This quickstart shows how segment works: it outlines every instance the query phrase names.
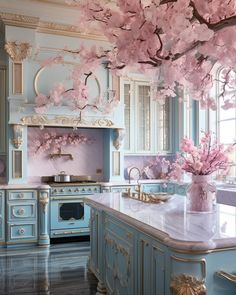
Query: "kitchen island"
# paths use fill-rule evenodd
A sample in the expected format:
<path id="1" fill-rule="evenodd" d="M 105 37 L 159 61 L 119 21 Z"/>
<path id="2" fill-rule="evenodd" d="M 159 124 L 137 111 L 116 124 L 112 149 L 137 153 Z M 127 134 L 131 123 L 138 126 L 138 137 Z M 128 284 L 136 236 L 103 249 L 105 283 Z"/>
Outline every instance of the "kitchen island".
<path id="1" fill-rule="evenodd" d="M 236 245 L 236 208 L 225 205 L 217 204 L 215 212 L 211 213 L 192 214 L 186 212 L 185 196 L 173 195 L 168 202 L 157 204 L 148 204 L 132 199 L 123 197 L 121 193 L 103 193 L 84 198 L 85 203 L 91 207 L 91 246 L 90 269 L 97 277 L 99 281 L 97 294 L 119 294 L 124 295 L 129 294 L 138 295 L 148 294 L 165 295 L 176 294 L 183 295 L 187 294 L 230 295 L 236 294 Z"/>

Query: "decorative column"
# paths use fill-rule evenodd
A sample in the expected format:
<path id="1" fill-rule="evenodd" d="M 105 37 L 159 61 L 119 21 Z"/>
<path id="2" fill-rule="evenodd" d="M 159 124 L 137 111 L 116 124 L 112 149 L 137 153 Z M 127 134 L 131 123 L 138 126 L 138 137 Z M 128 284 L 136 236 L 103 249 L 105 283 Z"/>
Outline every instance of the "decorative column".
<path id="1" fill-rule="evenodd" d="M 25 42 L 21 42 L 14 41 L 10 42 L 6 42 L 5 45 L 5 49 L 12 61 L 12 94 L 15 95 L 22 95 L 23 93 L 23 60 L 27 58 L 30 54 L 32 48 L 30 44 Z"/>
<path id="2" fill-rule="evenodd" d="M 41 187 L 40 187 L 38 192 L 39 194 L 39 200 L 38 198 L 39 208 L 38 212 L 39 214 L 39 234 L 38 245 L 43 247 L 47 247 L 50 243 L 49 232 L 49 206 L 49 198 L 50 190 L 49 186 L 43 186 Z"/>

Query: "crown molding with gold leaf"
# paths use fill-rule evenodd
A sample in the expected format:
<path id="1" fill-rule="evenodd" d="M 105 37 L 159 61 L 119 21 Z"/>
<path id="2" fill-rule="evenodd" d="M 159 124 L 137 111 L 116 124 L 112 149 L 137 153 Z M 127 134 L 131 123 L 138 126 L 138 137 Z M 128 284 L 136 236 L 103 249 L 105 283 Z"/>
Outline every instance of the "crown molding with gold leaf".
<path id="1" fill-rule="evenodd" d="M 20 124 L 24 125 L 37 126 L 54 126 L 75 127 L 84 127 L 105 128 L 115 128 L 114 124 L 111 120 L 107 119 L 97 119 L 93 121 L 84 120 L 79 116 L 69 117 L 71 116 L 56 116 L 52 118 L 47 117 L 49 116 L 43 115 L 30 115 L 28 116 L 22 117 L 20 121 Z"/>
<path id="2" fill-rule="evenodd" d="M 73 25 L 59 23 L 53 22 L 41 21 L 40 18 L 36 17 L 10 13 L 0 12 L 0 18 L 3 22 L 5 25 L 22 27 L 27 28 L 35 29 L 37 32 L 50 34 L 67 36 L 72 37 L 77 37 L 86 39 L 99 40 L 104 41 L 107 39 L 103 36 L 95 33 L 86 33 L 82 32 L 79 28 Z"/>

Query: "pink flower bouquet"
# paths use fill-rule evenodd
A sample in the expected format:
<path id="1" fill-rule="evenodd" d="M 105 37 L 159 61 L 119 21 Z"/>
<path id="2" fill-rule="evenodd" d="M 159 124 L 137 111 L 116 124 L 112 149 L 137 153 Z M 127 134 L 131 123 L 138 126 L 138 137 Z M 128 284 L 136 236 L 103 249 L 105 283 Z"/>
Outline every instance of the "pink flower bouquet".
<path id="1" fill-rule="evenodd" d="M 182 176 L 184 172 L 188 172 L 194 175 L 208 175 L 218 170 L 222 170 L 223 175 L 227 175 L 229 171 L 231 162 L 229 157 L 232 152 L 234 148 L 235 143 L 226 146 L 220 143 L 213 137 L 211 133 L 204 132 L 200 142 L 199 146 L 195 146 L 192 140 L 185 137 L 181 140 L 180 148 L 183 153 L 177 155 L 177 159 L 172 165 L 172 170 L 169 175 L 170 178 L 174 178 L 180 181 Z"/>

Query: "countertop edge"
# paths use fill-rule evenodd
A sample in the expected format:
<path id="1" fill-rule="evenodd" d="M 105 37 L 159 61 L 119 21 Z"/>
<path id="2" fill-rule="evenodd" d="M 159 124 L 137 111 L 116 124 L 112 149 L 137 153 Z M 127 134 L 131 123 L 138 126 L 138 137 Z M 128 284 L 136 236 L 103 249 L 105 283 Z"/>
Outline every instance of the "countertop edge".
<path id="1" fill-rule="evenodd" d="M 193 241 L 179 240 L 172 238 L 166 233 L 162 231 L 145 224 L 140 221 L 130 217 L 127 215 L 105 206 L 104 205 L 85 197 L 84 200 L 87 205 L 95 206 L 95 208 L 110 213 L 115 217 L 116 217 L 141 231 L 156 238 L 165 245 L 173 249 L 192 252 L 197 251 L 212 251 L 221 248 L 236 247 L 236 238 L 226 238 L 224 241 L 211 239 L 207 241 Z"/>

